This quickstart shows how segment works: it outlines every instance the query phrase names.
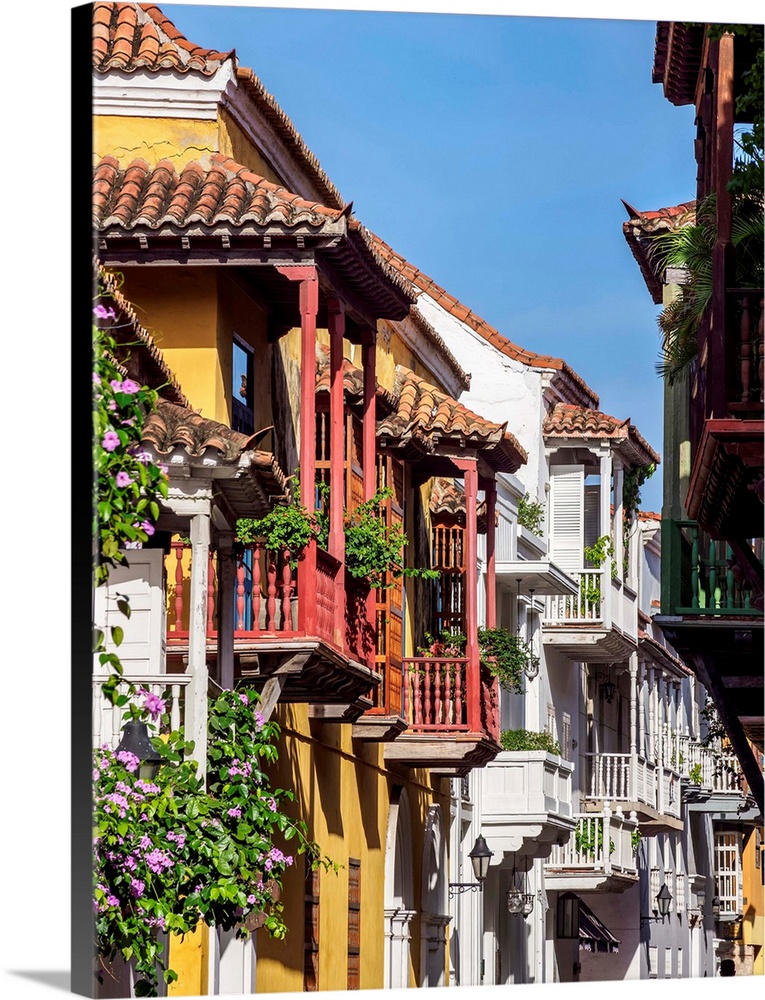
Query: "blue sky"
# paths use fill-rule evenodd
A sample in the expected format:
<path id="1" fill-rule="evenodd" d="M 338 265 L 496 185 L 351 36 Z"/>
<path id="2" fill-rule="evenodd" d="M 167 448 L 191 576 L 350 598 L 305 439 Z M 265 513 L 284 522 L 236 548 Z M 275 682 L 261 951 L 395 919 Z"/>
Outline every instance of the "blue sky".
<path id="1" fill-rule="evenodd" d="M 656 21 L 640 21 L 264 8 L 166 4 L 164 9 L 191 42 L 225 50 L 235 47 L 241 63 L 254 69 L 281 105 L 362 222 L 513 341 L 532 350 L 564 357 L 600 395 L 603 411 L 631 419 L 659 452 L 662 447 L 662 389 L 654 369 L 658 348 L 657 313 L 622 234 L 623 198 L 642 210 L 688 201 L 695 193 L 693 108 L 673 108 L 651 80 Z M 660 474 L 643 491 L 644 508 L 661 509 Z"/>

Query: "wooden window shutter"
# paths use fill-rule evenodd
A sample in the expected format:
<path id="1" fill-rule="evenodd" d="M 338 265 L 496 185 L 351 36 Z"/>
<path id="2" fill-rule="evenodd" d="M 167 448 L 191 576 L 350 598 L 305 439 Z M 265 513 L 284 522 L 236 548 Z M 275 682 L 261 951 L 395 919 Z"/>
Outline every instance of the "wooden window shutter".
<path id="1" fill-rule="evenodd" d="M 308 870 L 306 874 L 305 885 L 304 922 L 304 991 L 318 991 L 319 987 L 319 900 L 320 874 L 318 870 Z"/>
<path id="2" fill-rule="evenodd" d="M 348 927 L 347 938 L 348 952 L 347 975 L 347 990 L 360 990 L 360 928 L 361 894 L 360 875 L 361 862 L 357 859 L 349 859 L 348 868 Z"/>
<path id="3" fill-rule="evenodd" d="M 550 551 L 552 561 L 566 572 L 577 572 L 582 569 L 584 534 L 583 498 L 584 474 L 580 467 L 562 466 L 551 469 L 550 518 Z"/>
<path id="4" fill-rule="evenodd" d="M 562 722 L 561 751 L 563 758 L 568 761 L 572 760 L 571 731 L 571 717 L 569 713 L 564 712 L 562 715 Z"/>
<path id="5" fill-rule="evenodd" d="M 600 485 L 584 484 L 584 534 L 583 543 L 585 547 L 592 547 L 601 535 L 599 528 L 600 510 Z"/>

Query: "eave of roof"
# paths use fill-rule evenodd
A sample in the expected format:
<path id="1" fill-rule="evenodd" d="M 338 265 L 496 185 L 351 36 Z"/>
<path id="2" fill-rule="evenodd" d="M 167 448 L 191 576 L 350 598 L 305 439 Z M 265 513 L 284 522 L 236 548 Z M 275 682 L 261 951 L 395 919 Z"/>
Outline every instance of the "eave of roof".
<path id="1" fill-rule="evenodd" d="M 419 290 L 426 294 L 451 315 L 462 322 L 505 355 L 531 367 L 557 371 L 581 402 L 587 405 L 598 406 L 599 398 L 580 376 L 562 359 L 538 354 L 524 349 L 510 341 L 489 324 L 395 251 L 378 236 L 372 235 L 381 256 Z"/>
<path id="2" fill-rule="evenodd" d="M 93 30 L 92 63 L 95 70 L 101 74 L 116 70 L 130 74 L 140 70 L 156 71 L 170 69 L 181 73 L 196 72 L 206 76 L 214 75 L 224 62 L 234 58 L 234 51 L 221 52 L 195 45 L 184 36 L 156 5 L 150 4 L 96 2 L 93 6 Z"/>
<path id="3" fill-rule="evenodd" d="M 695 200 L 653 211 L 640 212 L 622 199 L 630 218 L 623 223 L 623 233 L 643 276 L 645 282 L 655 304 L 663 304 L 663 275 L 664 271 L 652 249 L 652 238 L 658 233 L 672 231 L 683 226 L 695 224 Z"/>
<path id="4" fill-rule="evenodd" d="M 657 25 L 654 60 L 652 75 L 653 83 L 662 83 L 665 96 L 673 105 L 680 106 L 694 103 L 701 64 L 707 25 L 678 22 L 664 22 L 658 21 Z"/>
<path id="5" fill-rule="evenodd" d="M 609 439 L 616 442 L 632 465 L 643 466 L 660 463 L 660 457 L 631 423 L 629 418 L 620 421 L 616 418 L 602 412 L 569 404 L 558 403 L 546 416 L 543 425 L 543 434 L 545 438 L 573 438 L 590 439 L 594 438 Z"/>
<path id="6" fill-rule="evenodd" d="M 396 410 L 377 423 L 377 435 L 389 446 L 404 452 L 411 448 L 424 454 L 436 454 L 439 445 L 467 445 L 478 450 L 490 465 L 498 472 L 514 472 L 527 461 L 527 453 L 513 435 L 506 431 L 506 423 L 498 424 L 484 419 L 406 367 L 397 365 L 394 390 L 397 401 Z"/>
<path id="7" fill-rule="evenodd" d="M 93 181 L 93 224 L 103 240 L 120 241 L 133 236 L 162 240 L 225 238 L 255 240 L 260 250 L 266 246 L 265 237 L 277 234 L 300 240 L 320 239 L 319 251 L 344 279 L 370 302 L 380 317 L 399 319 L 406 315 L 414 299 L 408 283 L 377 254 L 365 228 L 349 216 L 348 208 L 340 210 L 309 201 L 268 180 L 223 154 L 211 154 L 209 164 L 195 161 L 186 164 L 178 175 L 172 162 L 164 160 L 152 168 L 143 160 L 135 159 L 124 169 L 114 156 L 104 156 L 96 166 Z M 144 253 L 149 255 L 148 241 Z"/>

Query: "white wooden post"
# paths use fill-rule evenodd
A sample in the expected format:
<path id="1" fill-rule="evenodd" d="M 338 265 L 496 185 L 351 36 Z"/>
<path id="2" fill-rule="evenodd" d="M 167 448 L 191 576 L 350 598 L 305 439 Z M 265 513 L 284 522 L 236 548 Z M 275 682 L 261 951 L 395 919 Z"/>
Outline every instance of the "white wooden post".
<path id="1" fill-rule="evenodd" d="M 639 663 L 638 711 L 638 725 L 639 729 L 638 740 L 638 755 L 646 755 L 645 732 L 645 713 L 646 709 L 645 702 L 645 665 L 642 659 Z"/>
<path id="2" fill-rule="evenodd" d="M 647 671 L 648 679 L 648 731 L 649 755 L 652 762 L 655 762 L 657 758 L 656 727 L 655 702 L 655 672 L 653 667 L 648 667 Z"/>
<path id="3" fill-rule="evenodd" d="M 610 537 L 610 527 L 611 523 L 610 512 L 612 458 L 610 450 L 600 456 L 600 534 Z M 602 615 L 604 628 L 609 629 L 612 619 L 611 557 L 609 555 L 601 566 Z"/>
<path id="4" fill-rule="evenodd" d="M 234 532 L 219 532 L 218 539 L 218 681 L 222 688 L 229 690 L 234 687 L 234 647 L 233 643 L 234 621 L 234 595 L 236 572 L 233 550 Z"/>
<path id="5" fill-rule="evenodd" d="M 616 575 L 620 580 L 624 580 L 623 559 L 624 554 L 623 535 L 623 495 L 624 473 L 623 462 L 616 456 L 613 460 L 614 478 L 614 558 L 616 565 Z"/>
<path id="6" fill-rule="evenodd" d="M 197 513 L 191 519 L 190 533 L 192 550 L 191 557 L 188 672 L 191 678 L 187 694 L 185 738 L 194 742 L 194 748 L 191 757 L 198 762 L 200 776 L 205 780 L 206 764 L 208 675 L 206 650 L 207 595 L 209 550 L 210 544 L 210 513 Z"/>
<path id="7" fill-rule="evenodd" d="M 630 784 L 629 797 L 631 801 L 637 801 L 638 754 L 637 733 L 637 712 L 638 708 L 637 699 L 638 658 L 636 653 L 632 653 L 630 657 L 629 668 L 630 692 L 630 736 Z"/>
<path id="8" fill-rule="evenodd" d="M 610 848 L 611 810 L 610 802 L 604 800 L 603 807 L 603 833 L 602 856 L 604 874 L 610 874 L 612 869 L 612 865 Z"/>

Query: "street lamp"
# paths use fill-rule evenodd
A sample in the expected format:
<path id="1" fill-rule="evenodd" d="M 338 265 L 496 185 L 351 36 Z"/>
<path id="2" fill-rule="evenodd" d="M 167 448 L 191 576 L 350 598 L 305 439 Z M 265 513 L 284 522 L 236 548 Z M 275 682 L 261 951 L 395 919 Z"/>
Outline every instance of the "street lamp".
<path id="1" fill-rule="evenodd" d="M 663 924 L 669 912 L 673 896 L 672 897 L 665 882 L 663 883 L 656 897 L 656 903 L 653 916 L 645 916 L 641 915 L 640 920 L 642 924 L 661 921 Z"/>
<path id="2" fill-rule="evenodd" d="M 152 745 L 146 723 L 141 721 L 130 721 L 125 724 L 122 738 L 116 749 L 116 753 L 125 751 L 131 753 L 139 759 L 139 778 L 150 781 L 155 775 L 158 767 L 163 760 Z"/>
<path id="3" fill-rule="evenodd" d="M 721 910 L 721 903 L 719 895 L 715 894 L 712 900 L 711 906 L 712 914 L 715 919 L 719 918 Z"/>
<path id="4" fill-rule="evenodd" d="M 526 917 L 530 915 L 533 910 L 534 904 L 534 898 L 533 894 L 527 892 L 526 877 L 524 873 L 524 887 L 520 888 L 516 883 L 516 869 L 513 868 L 511 887 L 507 894 L 507 903 L 508 911 L 512 914 L 520 914 Z"/>
<path id="5" fill-rule="evenodd" d="M 493 852 L 489 849 L 484 837 L 479 834 L 473 848 L 469 854 L 475 877 L 477 881 L 473 883 L 449 883 L 449 898 L 469 890 L 474 892 L 481 889 L 487 876 L 490 862 Z"/>

